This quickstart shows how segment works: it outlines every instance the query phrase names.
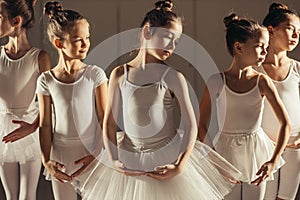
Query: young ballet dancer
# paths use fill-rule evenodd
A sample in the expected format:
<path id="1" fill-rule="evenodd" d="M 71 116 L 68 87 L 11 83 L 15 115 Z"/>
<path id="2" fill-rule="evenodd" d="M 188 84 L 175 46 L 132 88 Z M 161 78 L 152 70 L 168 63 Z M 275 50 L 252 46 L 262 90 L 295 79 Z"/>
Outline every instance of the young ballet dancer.
<path id="1" fill-rule="evenodd" d="M 173 4 L 170 0 L 156 2 L 155 7 L 147 13 L 141 25 L 141 45 L 137 56 L 129 62 L 114 69 L 110 76 L 108 95 L 108 104 L 105 114 L 103 128 L 105 149 L 99 157 L 98 163 L 93 163 L 97 165 L 81 176 L 74 177 L 74 183 L 84 199 L 97 199 L 108 200 L 131 199 L 135 200 L 180 199 L 194 200 L 203 199 L 221 199 L 230 191 L 241 175 L 234 167 L 210 148 L 198 141 L 195 146 L 197 131 L 195 115 L 189 97 L 189 93 L 186 81 L 183 74 L 169 67 L 165 62 L 173 53 L 182 33 L 182 22 L 180 17 L 172 10 Z M 177 132 L 181 120 L 177 118 L 176 111 L 177 107 L 180 111 L 180 115 L 183 126 L 183 136 Z M 121 129 L 124 123 L 124 137 L 117 140 L 117 125 Z M 117 123 L 120 115 L 123 123 Z"/>
<path id="2" fill-rule="evenodd" d="M 50 59 L 46 52 L 31 45 L 27 36 L 27 32 L 34 24 L 34 12 L 33 5 L 36 1 L 28 0 L 0 0 L 0 38 L 8 37 L 8 42 L 0 47 L 0 122 L 0 134 L 1 138 L 0 147 L 0 178 L 5 191 L 6 199 L 12 200 L 23 199 L 36 199 L 36 192 L 41 166 L 40 150 L 37 130 L 39 118 L 35 92 L 36 86 L 36 81 L 40 73 L 50 68 Z"/>
<path id="3" fill-rule="evenodd" d="M 268 182 L 265 199 L 276 199 L 293 200 L 296 196 L 300 181 L 300 101 L 299 97 L 300 71 L 300 62 L 287 56 L 287 52 L 292 51 L 297 45 L 299 41 L 300 27 L 300 20 L 298 14 L 283 4 L 274 3 L 269 6 L 269 12 L 262 23 L 268 29 L 270 38 L 267 56 L 262 66 L 257 69 L 259 71 L 267 75 L 271 78 L 286 109 L 290 118 L 291 124 L 291 135 L 282 156 L 286 163 L 279 171 L 279 178 Z M 280 126 L 270 104 L 265 102 L 262 121 L 262 127 L 274 143 L 276 143 Z"/>
<path id="4" fill-rule="evenodd" d="M 206 137 L 210 118 L 212 105 L 216 105 L 219 129 L 219 133 L 213 140 L 214 148 L 227 160 L 243 173 L 241 185 L 236 185 L 232 192 L 224 198 L 229 200 L 252 199 L 261 200 L 264 196 L 266 183 L 265 179 L 273 179 L 273 172 L 277 170 L 284 162 L 281 157 L 289 136 L 290 126 L 289 118 L 284 106 L 270 78 L 254 70 L 253 67 L 261 65 L 266 56 L 269 39 L 268 31 L 257 23 L 248 18 L 240 18 L 234 13 L 224 18 L 224 22 L 227 29 L 226 36 L 226 42 L 228 50 L 233 58 L 232 62 L 229 68 L 222 73 L 213 75 L 208 81 L 205 91 L 200 104 L 199 137 L 202 141 Z M 262 108 L 264 100 L 269 102 L 277 117 L 279 123 L 278 136 L 276 147 L 263 131 L 261 127 Z"/>
<path id="5" fill-rule="evenodd" d="M 107 85 L 107 78 L 105 72 L 97 66 L 93 65 L 89 65 L 81 61 L 86 56 L 90 46 L 90 38 L 89 24 L 86 18 L 76 11 L 64 9 L 60 3 L 51 1 L 44 4 L 44 14 L 49 17 L 49 22 L 47 32 L 51 42 L 57 50 L 59 55 L 59 59 L 56 66 L 40 75 L 37 82 L 37 91 L 40 110 L 40 142 L 42 154 L 42 162 L 45 168 L 46 179 L 51 179 L 52 187 L 55 199 L 70 200 L 77 199 L 77 195 L 70 182 L 73 176 L 79 175 L 89 164 L 94 158 L 97 152 L 101 150 L 101 130 L 99 127 L 103 122 L 104 110 L 106 105 Z M 55 116 L 52 119 L 52 108 Z M 51 126 L 54 119 L 54 127 Z"/>

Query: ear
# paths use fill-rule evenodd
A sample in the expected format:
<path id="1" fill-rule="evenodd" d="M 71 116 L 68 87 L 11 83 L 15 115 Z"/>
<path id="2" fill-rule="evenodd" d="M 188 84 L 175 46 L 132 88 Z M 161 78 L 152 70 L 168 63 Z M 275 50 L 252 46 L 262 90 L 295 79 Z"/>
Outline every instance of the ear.
<path id="1" fill-rule="evenodd" d="M 11 21 L 12 26 L 15 26 L 22 25 L 22 18 L 19 16 L 15 16 L 17 17 L 14 17 Z"/>
<path id="2" fill-rule="evenodd" d="M 237 54 L 241 54 L 243 49 L 244 44 L 239 42 L 235 42 L 234 45 L 234 52 Z"/>
<path id="3" fill-rule="evenodd" d="M 54 39 L 54 42 L 53 42 L 56 48 L 62 49 L 63 47 L 62 41 L 59 39 Z"/>
<path id="4" fill-rule="evenodd" d="M 151 39 L 152 33 L 151 35 L 151 30 L 150 25 L 145 25 L 143 28 L 142 33 L 143 31 L 143 37 L 147 40 Z"/>
<path id="5" fill-rule="evenodd" d="M 267 29 L 269 33 L 269 37 L 272 37 L 274 33 L 274 27 L 270 26 L 268 26 Z"/>

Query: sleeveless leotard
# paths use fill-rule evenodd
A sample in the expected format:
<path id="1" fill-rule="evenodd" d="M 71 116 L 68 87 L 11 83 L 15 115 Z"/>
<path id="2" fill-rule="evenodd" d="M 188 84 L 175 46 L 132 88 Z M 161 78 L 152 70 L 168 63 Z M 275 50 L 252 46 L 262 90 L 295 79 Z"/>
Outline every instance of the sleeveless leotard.
<path id="1" fill-rule="evenodd" d="M 111 200 L 130 199 L 134 200 L 181 199 L 191 200 L 208 199 L 222 199 L 230 190 L 234 185 L 230 184 L 224 177 L 224 175 L 238 179 L 241 174 L 230 164 L 217 154 L 209 147 L 197 141 L 194 149 L 183 170 L 180 174 L 167 181 L 159 181 L 146 176 L 127 176 L 115 170 L 111 165 L 108 158 L 107 152 L 104 150 L 100 156 L 95 162 L 91 164 L 91 169 L 72 183 L 80 192 L 84 199 L 96 199 Z M 124 80 L 120 85 L 125 132 L 124 139 L 119 142 L 119 158 L 127 168 L 140 171 L 153 171 L 155 167 L 172 163 L 178 159 L 182 136 L 177 130 L 179 126 L 179 122 L 174 115 L 176 103 L 174 96 L 164 80 L 171 68 L 167 68 L 161 77 L 160 81 L 142 86 L 139 86 L 127 80 L 129 72 L 124 64 Z M 222 175 L 219 170 L 223 171 Z"/>
<path id="2" fill-rule="evenodd" d="M 284 80 L 278 81 L 272 80 L 285 107 L 289 116 L 291 124 L 291 135 L 288 143 L 292 143 L 299 137 L 300 131 L 300 100 L 299 96 L 300 92 L 299 90 L 300 78 L 300 63 L 294 60 L 292 60 L 289 68 L 289 72 L 287 76 Z M 278 136 L 279 130 L 279 122 L 269 102 L 265 101 L 262 122 L 262 127 L 267 134 L 274 140 L 276 140 Z M 258 68 L 258 72 L 259 71 L 267 75 L 263 67 Z"/>
<path id="3" fill-rule="evenodd" d="M 274 146 L 271 141 L 263 131 L 261 127 L 262 112 L 264 99 L 261 95 L 258 85 L 260 75 L 258 75 L 256 84 L 253 88 L 246 92 L 238 93 L 230 89 L 226 84 L 226 79 L 224 73 L 223 76 L 224 85 L 216 101 L 217 105 L 217 110 L 219 129 L 219 137 L 216 137 L 214 141 L 216 150 L 227 160 L 243 173 L 242 182 L 251 182 L 257 178 L 256 174 L 260 167 L 271 158 L 274 150 Z M 275 171 L 284 164 L 282 158 L 277 165 Z M 273 179 L 273 175 L 271 175 L 269 179 Z"/>

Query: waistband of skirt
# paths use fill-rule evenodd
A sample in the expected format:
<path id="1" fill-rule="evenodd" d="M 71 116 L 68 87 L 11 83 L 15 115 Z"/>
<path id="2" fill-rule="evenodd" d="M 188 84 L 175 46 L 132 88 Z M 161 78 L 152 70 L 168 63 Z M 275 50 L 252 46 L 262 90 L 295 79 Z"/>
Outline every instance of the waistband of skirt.
<path id="1" fill-rule="evenodd" d="M 64 137 L 57 134 L 53 134 L 53 142 L 58 145 L 65 145 L 80 144 L 84 143 L 85 144 L 89 144 L 94 142 L 95 138 L 94 136 L 86 137 L 74 137 L 72 138 L 68 137 Z"/>
<path id="2" fill-rule="evenodd" d="M 259 130 L 263 130 L 262 129 L 258 129 L 256 130 L 251 130 L 243 131 L 237 132 L 239 131 L 235 132 L 225 131 L 220 131 L 222 135 L 223 134 L 229 136 L 235 137 L 236 136 L 246 136 L 255 135 L 261 131 Z"/>
<path id="3" fill-rule="evenodd" d="M 18 115 L 22 115 L 27 113 L 38 112 L 38 107 L 35 103 L 33 104 L 28 107 L 14 108 L 0 108 L 0 114 L 9 114 Z"/>

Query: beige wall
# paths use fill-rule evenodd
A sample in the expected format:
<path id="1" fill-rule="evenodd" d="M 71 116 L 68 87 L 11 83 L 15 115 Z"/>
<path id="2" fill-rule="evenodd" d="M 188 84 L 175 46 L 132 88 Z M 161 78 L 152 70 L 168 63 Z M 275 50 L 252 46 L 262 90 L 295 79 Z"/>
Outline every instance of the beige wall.
<path id="1" fill-rule="evenodd" d="M 174 0 L 176 9 L 184 18 L 184 33 L 191 37 L 204 47 L 217 65 L 221 70 L 225 68 L 230 64 L 231 58 L 227 52 L 224 41 L 224 25 L 222 21 L 225 15 L 233 11 L 241 16 L 252 17 L 261 23 L 268 10 L 268 6 L 274 1 L 268 0 Z M 134 28 L 138 28 L 145 14 L 154 4 L 156 0 L 66 0 L 62 0 L 63 6 L 69 9 L 74 9 L 80 12 L 87 17 L 91 24 L 92 29 L 91 40 L 91 50 L 102 41 L 122 31 Z M 50 44 L 46 35 L 44 21 L 41 14 L 45 0 L 39 0 L 35 9 L 36 13 L 36 25 L 30 32 L 29 37 L 33 45 L 40 47 L 48 51 L 51 57 L 51 61 L 54 66 L 57 58 L 55 49 Z M 172 64 L 184 73 L 197 92 L 198 97 L 201 97 L 204 85 L 200 75 L 195 72 L 194 67 L 190 65 L 184 59 L 176 58 L 178 62 L 173 60 Z M 41 179 L 38 192 L 38 199 L 52 199 L 51 194 L 50 185 Z M 282 0 L 283 3 L 296 10 L 300 13 L 300 0 Z M 290 55 L 300 61 L 300 46 Z M 0 199 L 4 199 L 3 195 L 3 191 L 0 191 Z"/>

